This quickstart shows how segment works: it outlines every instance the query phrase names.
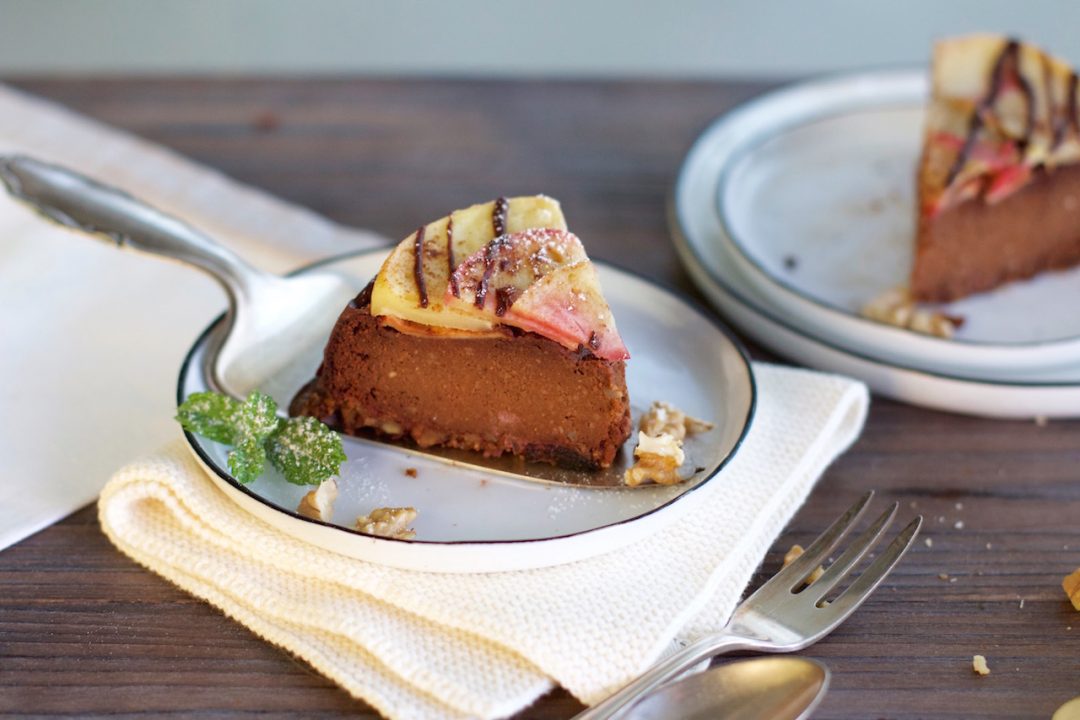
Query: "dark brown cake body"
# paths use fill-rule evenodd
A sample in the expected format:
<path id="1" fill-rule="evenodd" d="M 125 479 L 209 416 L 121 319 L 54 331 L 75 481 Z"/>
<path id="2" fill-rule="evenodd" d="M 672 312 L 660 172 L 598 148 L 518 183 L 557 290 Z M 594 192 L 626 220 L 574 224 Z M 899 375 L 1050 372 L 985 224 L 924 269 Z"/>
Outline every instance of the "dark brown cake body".
<path id="1" fill-rule="evenodd" d="M 1029 183 L 1017 191 L 993 203 L 976 196 L 931 216 L 924 214 L 920 217 L 911 284 L 912 297 L 918 301 L 945 302 L 990 289 L 1009 281 L 1029 278 L 1045 270 L 1070 267 L 1080 263 L 1080 166 L 1062 166 L 1050 172 L 1039 171 Z"/>
<path id="2" fill-rule="evenodd" d="M 492 457 L 506 453 L 574 468 L 593 469 L 609 466 L 632 429 L 623 362 L 599 359 L 586 350 L 575 352 L 534 333 L 506 332 L 497 337 L 465 338 L 400 332 L 370 313 L 369 294 L 365 292 L 344 310 L 331 334 L 318 375 L 291 403 L 290 415 L 314 415 L 349 435 L 369 430 L 395 437 L 408 437 L 424 448 L 439 445 L 476 451 Z"/>

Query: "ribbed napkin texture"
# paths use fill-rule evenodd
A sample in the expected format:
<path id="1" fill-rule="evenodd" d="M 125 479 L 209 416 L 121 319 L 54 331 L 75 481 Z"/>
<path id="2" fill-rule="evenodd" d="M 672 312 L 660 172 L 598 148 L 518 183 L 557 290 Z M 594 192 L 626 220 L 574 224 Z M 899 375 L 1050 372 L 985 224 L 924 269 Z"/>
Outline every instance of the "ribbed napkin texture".
<path id="1" fill-rule="evenodd" d="M 117 547 L 141 564 L 220 609 L 262 637 L 300 657 L 356 697 L 363 698 L 389 718 L 491 718 L 512 715 L 558 683 L 586 703 L 595 702 L 643 671 L 676 640 L 685 641 L 722 627 L 764 555 L 829 463 L 849 446 L 860 432 L 869 402 L 865 386 L 843 378 L 759 363 L 754 366 L 759 391 L 756 418 L 738 454 L 719 476 L 688 499 L 695 507 L 677 522 L 641 542 L 589 560 L 538 570 L 470 575 L 447 575 L 393 569 L 319 550 L 283 534 L 245 513 L 214 486 L 180 441 L 115 473 L 98 504 L 102 528 Z"/>

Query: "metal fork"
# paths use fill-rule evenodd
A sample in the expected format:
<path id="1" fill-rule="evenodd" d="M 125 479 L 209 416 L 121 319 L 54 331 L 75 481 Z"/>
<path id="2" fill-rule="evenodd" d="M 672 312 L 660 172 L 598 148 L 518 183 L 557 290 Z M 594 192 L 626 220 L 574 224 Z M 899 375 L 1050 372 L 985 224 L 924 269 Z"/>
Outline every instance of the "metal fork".
<path id="1" fill-rule="evenodd" d="M 875 544 L 893 520 L 898 506 L 895 502 L 855 539 L 815 582 L 805 584 L 814 570 L 823 564 L 839 542 L 860 518 L 873 496 L 871 490 L 852 506 L 809 546 L 803 554 L 781 570 L 737 607 L 728 623 L 720 632 L 703 637 L 660 662 L 611 696 L 576 716 L 575 720 L 599 720 L 616 717 L 645 695 L 709 658 L 735 650 L 749 650 L 773 653 L 790 652 L 802 649 L 820 640 L 853 613 L 879 585 L 909 548 L 921 528 L 922 516 L 917 516 L 893 540 L 887 548 L 846 588 L 828 602 L 828 597 Z"/>

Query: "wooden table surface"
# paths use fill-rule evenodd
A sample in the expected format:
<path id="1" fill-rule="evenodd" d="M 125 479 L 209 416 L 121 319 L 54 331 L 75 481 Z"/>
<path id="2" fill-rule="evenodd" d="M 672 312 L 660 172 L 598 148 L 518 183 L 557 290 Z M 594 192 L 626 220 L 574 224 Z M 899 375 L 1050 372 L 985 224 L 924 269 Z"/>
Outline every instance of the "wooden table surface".
<path id="1" fill-rule="evenodd" d="M 207 165 L 341 221 L 402 238 L 422 219 L 501 194 L 544 192 L 560 198 L 572 225 L 596 257 L 614 260 L 672 287 L 694 292 L 670 245 L 665 224 L 665 196 L 688 144 L 711 118 L 769 86 L 728 82 L 633 82 L 285 80 L 13 80 L 15 85 L 170 147 Z M 879 490 L 878 506 L 897 499 L 903 519 L 917 512 L 926 515 L 925 538 L 865 606 L 831 636 L 805 652 L 831 666 L 834 682 L 817 718 L 949 718 L 1048 717 L 1062 702 L 1080 693 L 1080 617 L 1066 600 L 1059 583 L 1080 561 L 1080 426 L 1071 422 L 1002 422 L 948 415 L 875 398 L 863 436 L 827 473 L 770 554 L 754 584 L 773 572 L 791 543 L 805 543 L 869 487 Z M 87 508 L 0 554 L 0 713 L 80 716 L 134 713 L 232 715 L 260 711 L 311 717 L 374 716 L 371 710 L 284 653 L 119 554 L 99 532 L 93 508 Z M 521 714 L 523 718 L 569 718 L 581 705 L 558 689 Z M 992 674 L 977 678 L 970 667 L 974 653 L 987 656 Z"/>

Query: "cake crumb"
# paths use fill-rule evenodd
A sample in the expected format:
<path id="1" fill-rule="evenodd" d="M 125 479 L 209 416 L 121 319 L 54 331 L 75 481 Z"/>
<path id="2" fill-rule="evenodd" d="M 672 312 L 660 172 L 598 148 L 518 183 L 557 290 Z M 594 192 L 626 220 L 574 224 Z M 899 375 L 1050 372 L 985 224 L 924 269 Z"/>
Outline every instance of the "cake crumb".
<path id="1" fill-rule="evenodd" d="M 396 539 L 414 539 L 415 531 L 407 526 L 417 518 L 417 511 L 411 507 L 381 507 L 373 510 L 367 515 L 358 517 L 356 521 L 356 529 L 367 534 Z"/>
<path id="2" fill-rule="evenodd" d="M 404 474 L 410 478 L 414 478 L 418 477 L 418 472 L 417 468 L 413 467 L 409 467 L 404 470 Z"/>
<path id="3" fill-rule="evenodd" d="M 909 290 L 903 287 L 888 290 L 869 301 L 859 310 L 862 316 L 872 320 L 921 333 L 947 339 L 952 337 L 963 324 L 964 318 L 921 307 L 911 298 Z"/>
<path id="4" fill-rule="evenodd" d="M 955 504 L 955 508 L 958 512 L 959 511 L 963 510 L 963 506 L 964 507 L 962 502 L 958 502 Z"/>
<path id="5" fill-rule="evenodd" d="M 949 575 L 943 572 L 938 574 L 938 578 L 943 581 L 948 581 L 949 579 Z"/>
<path id="6" fill-rule="evenodd" d="M 643 414 L 639 423 L 638 443 L 634 451 L 635 463 L 624 475 L 624 482 L 627 486 L 634 487 L 650 482 L 665 485 L 677 484 L 683 480 L 677 471 L 686 459 L 682 448 L 686 435 L 709 431 L 714 425 L 687 415 L 670 404 L 655 400 L 649 410 Z"/>
<path id="7" fill-rule="evenodd" d="M 932 538 L 928 537 L 924 539 L 924 543 L 927 548 L 931 548 L 933 547 L 933 543 Z"/>
<path id="8" fill-rule="evenodd" d="M 783 567 L 787 567 L 798 558 L 804 554 L 804 548 L 798 544 L 794 544 L 786 554 L 783 559 Z M 807 586 L 818 580 L 824 574 L 824 567 L 818 566 L 806 579 Z"/>
<path id="9" fill-rule="evenodd" d="M 1080 610 L 1080 569 L 1078 569 L 1065 577 L 1062 582 L 1063 589 L 1070 600 L 1073 606 L 1076 610 Z"/>
<path id="10" fill-rule="evenodd" d="M 972 665 L 974 672 L 981 676 L 984 676 L 990 674 L 990 670 L 987 664 L 986 658 L 982 655 L 974 655 Z"/>
<path id="11" fill-rule="evenodd" d="M 328 522 L 332 515 L 332 508 L 338 494 L 338 487 L 335 479 L 331 478 L 320 483 L 318 487 L 304 495 L 297 509 L 298 514 L 308 518 Z"/>
<path id="12" fill-rule="evenodd" d="M 1024 598 L 1021 598 L 1019 602 L 1019 609 L 1023 610 L 1022 609 L 1024 608 L 1025 600 Z"/>
<path id="13" fill-rule="evenodd" d="M 964 527 L 964 522 L 961 520 L 957 520 L 954 525 L 954 528 L 958 530 L 962 530 Z"/>

